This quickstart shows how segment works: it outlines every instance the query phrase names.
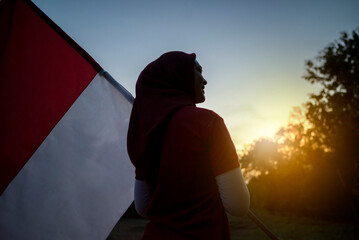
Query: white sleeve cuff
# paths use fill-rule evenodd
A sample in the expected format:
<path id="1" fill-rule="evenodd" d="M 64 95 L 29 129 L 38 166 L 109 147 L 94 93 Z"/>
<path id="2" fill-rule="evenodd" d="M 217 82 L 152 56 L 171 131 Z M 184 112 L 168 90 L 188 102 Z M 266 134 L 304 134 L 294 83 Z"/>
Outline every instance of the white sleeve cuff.
<path id="1" fill-rule="evenodd" d="M 135 179 L 135 192 L 134 190 L 135 195 L 134 198 L 135 208 L 138 214 L 144 217 L 145 217 L 145 212 L 147 207 L 149 203 L 149 190 L 147 185 L 145 181 Z"/>
<path id="2" fill-rule="evenodd" d="M 221 198 L 224 207 L 227 212 L 232 215 L 237 216 L 244 216 L 248 212 L 250 201 L 250 196 L 241 171 L 239 167 L 224 173 L 216 176 L 216 180 Z"/>

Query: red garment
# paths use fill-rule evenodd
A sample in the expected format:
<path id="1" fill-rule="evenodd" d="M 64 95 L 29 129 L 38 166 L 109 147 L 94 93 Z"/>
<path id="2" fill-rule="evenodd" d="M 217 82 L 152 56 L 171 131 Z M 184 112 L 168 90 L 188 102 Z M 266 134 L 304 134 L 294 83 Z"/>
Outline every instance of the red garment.
<path id="1" fill-rule="evenodd" d="M 151 201 L 147 209 L 147 215 L 151 222 L 147 225 L 143 239 L 229 239 L 229 227 L 227 217 L 221 201 L 215 179 L 216 176 L 233 169 L 239 167 L 238 158 L 233 144 L 222 118 L 212 111 L 192 106 L 182 108 L 174 114 L 168 126 L 164 139 L 160 164 L 159 176 L 155 191 L 150 197 Z"/>

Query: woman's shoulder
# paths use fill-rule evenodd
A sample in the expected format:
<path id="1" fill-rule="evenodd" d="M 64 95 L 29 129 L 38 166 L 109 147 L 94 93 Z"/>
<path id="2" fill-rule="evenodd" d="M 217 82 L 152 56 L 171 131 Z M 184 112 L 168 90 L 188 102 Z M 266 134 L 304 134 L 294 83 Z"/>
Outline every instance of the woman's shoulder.
<path id="1" fill-rule="evenodd" d="M 182 107 L 175 115 L 179 118 L 190 119 L 194 119 L 198 120 L 211 122 L 214 120 L 222 120 L 222 119 L 218 114 L 211 110 L 194 106 L 184 106 L 186 107 Z"/>

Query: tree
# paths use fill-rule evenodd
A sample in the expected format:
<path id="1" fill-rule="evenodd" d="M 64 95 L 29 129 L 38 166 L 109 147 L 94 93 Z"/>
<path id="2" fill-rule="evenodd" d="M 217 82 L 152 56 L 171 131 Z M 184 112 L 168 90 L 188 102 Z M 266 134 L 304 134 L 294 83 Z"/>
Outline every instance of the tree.
<path id="1" fill-rule="evenodd" d="M 351 37 L 346 33 L 342 33 L 340 39 L 328 45 L 314 60 L 306 61 L 306 73 L 304 78 L 313 84 L 320 84 L 322 88 L 319 93 L 311 94 L 309 100 L 300 108 L 294 108 L 290 121 L 287 126 L 281 128 L 277 133 L 274 141 L 263 139 L 257 140 L 244 151 L 241 156 L 241 164 L 245 169 L 244 174 L 251 177 L 248 186 L 251 193 L 252 205 L 276 211 L 287 211 L 311 216 L 336 218 L 341 217 L 346 218 L 355 216 L 358 221 L 359 197 L 359 29 L 352 31 Z"/>
<path id="2" fill-rule="evenodd" d="M 329 45 L 316 57 L 315 61 L 307 61 L 305 79 L 312 83 L 319 83 L 323 87 L 318 94 L 312 94 L 306 105 L 307 110 L 306 117 L 313 126 L 312 130 L 317 140 L 317 144 L 329 154 L 328 160 L 335 166 L 338 177 L 348 196 L 351 200 L 351 204 L 353 211 L 358 213 L 357 209 L 359 192 L 359 28 L 352 32 L 351 37 L 345 32 L 341 34 L 340 40 Z"/>
<path id="3" fill-rule="evenodd" d="M 317 94 L 311 94 L 310 101 L 306 103 L 307 109 L 307 119 L 314 125 L 317 135 L 320 139 L 322 146 L 328 150 L 334 150 L 336 147 L 338 133 L 344 129 L 352 129 L 354 134 L 358 135 L 359 111 L 359 29 L 352 31 L 351 39 L 347 33 L 342 33 L 340 40 L 333 43 L 328 46 L 316 57 L 315 62 L 310 60 L 306 62 L 307 72 L 304 78 L 312 83 L 318 83 L 322 85 L 322 90 Z"/>
<path id="4" fill-rule="evenodd" d="M 241 159 L 241 166 L 244 171 L 244 175 L 248 180 L 253 176 L 257 176 L 261 174 L 266 174 L 272 170 L 276 168 L 276 164 L 280 161 L 281 157 L 280 153 L 278 151 L 278 144 L 272 140 L 264 138 L 255 141 L 250 145 L 248 145 L 246 149 L 242 152 Z"/>

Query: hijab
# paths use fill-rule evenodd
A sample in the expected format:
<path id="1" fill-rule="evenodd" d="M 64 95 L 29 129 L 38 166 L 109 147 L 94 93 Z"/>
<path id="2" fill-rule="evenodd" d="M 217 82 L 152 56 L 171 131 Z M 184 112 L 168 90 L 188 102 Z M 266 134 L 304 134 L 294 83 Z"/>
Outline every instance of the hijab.
<path id="1" fill-rule="evenodd" d="M 139 76 L 136 85 L 136 95 L 131 114 L 127 138 L 127 147 L 129 156 L 136 169 L 136 179 L 145 180 L 149 185 L 151 193 L 154 189 L 157 181 L 160 163 L 162 143 L 167 126 L 172 115 L 183 106 L 195 105 L 194 74 L 195 59 L 197 55 L 176 51 L 163 54 L 157 59 L 146 66 Z"/>

